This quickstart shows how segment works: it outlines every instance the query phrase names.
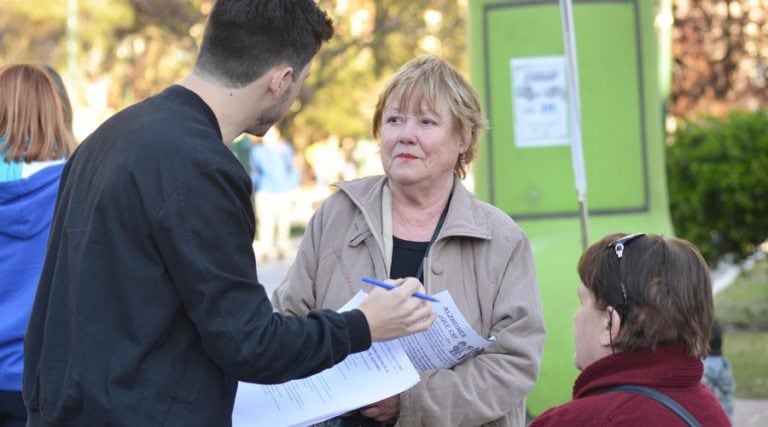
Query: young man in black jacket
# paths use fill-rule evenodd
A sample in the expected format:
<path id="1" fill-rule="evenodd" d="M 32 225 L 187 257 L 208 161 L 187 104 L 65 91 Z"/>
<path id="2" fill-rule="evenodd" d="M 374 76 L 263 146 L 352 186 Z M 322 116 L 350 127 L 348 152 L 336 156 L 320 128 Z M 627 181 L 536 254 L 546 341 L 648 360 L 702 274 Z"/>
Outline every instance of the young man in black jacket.
<path id="1" fill-rule="evenodd" d="M 218 0 L 212 11 L 195 68 L 185 80 L 113 116 L 85 140 L 69 161 L 63 174 L 47 255 L 26 338 L 23 391 L 31 425 L 163 425 L 206 426 L 230 424 L 237 380 L 274 384 L 320 372 L 353 353 L 367 349 L 372 340 L 384 340 L 426 329 L 434 318 L 427 303 L 409 296 L 423 288 L 415 279 L 407 280 L 393 292 L 375 289 L 359 309 L 344 313 L 317 311 L 304 318 L 276 315 L 258 279 L 253 251 L 254 217 L 250 201 L 251 179 L 224 144 L 244 132 L 261 136 L 289 109 L 308 73 L 314 54 L 333 33 L 331 22 L 312 0 Z"/>

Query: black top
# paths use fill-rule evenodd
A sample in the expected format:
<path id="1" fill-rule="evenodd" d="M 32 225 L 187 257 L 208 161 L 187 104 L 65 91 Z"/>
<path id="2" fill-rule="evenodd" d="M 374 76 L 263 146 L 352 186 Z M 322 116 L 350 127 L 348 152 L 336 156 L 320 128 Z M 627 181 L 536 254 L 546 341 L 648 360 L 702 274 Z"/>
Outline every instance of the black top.
<path id="1" fill-rule="evenodd" d="M 393 235 L 393 249 L 391 266 L 390 271 L 390 279 L 396 279 L 406 277 L 415 277 L 425 255 L 429 242 L 417 242 L 400 239 Z"/>
<path id="2" fill-rule="evenodd" d="M 30 425 L 139 425 L 221 426 L 230 424 L 237 380 L 274 384 L 318 372 L 371 345 L 365 316 L 358 310 L 341 314 L 330 311 L 315 311 L 305 318 L 276 315 L 262 286 L 258 283 L 252 247 L 254 216 L 250 201 L 251 179 L 224 143 L 214 114 L 201 98 L 181 86 L 174 86 L 115 115 L 87 138 L 70 159 L 63 174 L 47 255 L 27 333 L 23 390 L 30 414 Z"/>

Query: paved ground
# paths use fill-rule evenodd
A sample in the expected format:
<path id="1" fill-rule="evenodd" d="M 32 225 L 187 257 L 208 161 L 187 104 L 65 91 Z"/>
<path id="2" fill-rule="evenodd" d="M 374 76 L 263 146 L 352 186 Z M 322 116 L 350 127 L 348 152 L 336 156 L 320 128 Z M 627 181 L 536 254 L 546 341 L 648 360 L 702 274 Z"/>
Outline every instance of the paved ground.
<path id="1" fill-rule="evenodd" d="M 733 422 L 734 427 L 763 427 L 768 426 L 768 400 L 758 400 L 736 399 L 735 404 L 735 412 Z"/>
<path id="2" fill-rule="evenodd" d="M 737 399 L 735 402 L 735 412 L 733 422 L 734 427 L 764 427 L 768 426 L 768 400 L 757 400 Z M 286 273 L 292 262 L 292 258 L 279 261 L 263 262 L 258 262 L 258 274 L 260 282 L 267 288 L 267 294 L 271 297 L 272 292 L 282 281 Z M 294 242 L 298 244 L 298 240 Z"/>

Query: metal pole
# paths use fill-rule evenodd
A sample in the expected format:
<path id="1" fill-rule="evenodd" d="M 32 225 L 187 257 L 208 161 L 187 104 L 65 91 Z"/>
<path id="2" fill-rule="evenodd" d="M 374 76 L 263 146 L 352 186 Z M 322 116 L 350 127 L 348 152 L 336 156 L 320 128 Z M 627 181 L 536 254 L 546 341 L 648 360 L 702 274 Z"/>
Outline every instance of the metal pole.
<path id="1" fill-rule="evenodd" d="M 587 186 L 582 144 L 579 82 L 577 57 L 571 0 L 559 0 L 565 55 L 566 59 L 571 117 L 569 124 L 571 136 L 571 152 L 575 181 L 575 186 L 578 193 L 579 212 L 581 229 L 581 241 L 583 251 L 588 247 L 588 208 L 586 196 Z"/>

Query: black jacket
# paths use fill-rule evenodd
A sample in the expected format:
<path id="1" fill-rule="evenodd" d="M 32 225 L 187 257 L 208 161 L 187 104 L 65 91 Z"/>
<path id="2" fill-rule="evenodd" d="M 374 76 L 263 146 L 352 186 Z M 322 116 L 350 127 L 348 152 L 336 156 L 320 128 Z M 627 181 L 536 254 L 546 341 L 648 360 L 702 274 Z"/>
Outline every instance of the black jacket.
<path id="1" fill-rule="evenodd" d="M 84 141 L 67 164 L 62 179 L 47 255 L 26 336 L 23 393 L 29 412 L 30 425 L 57 425 L 208 426 L 229 425 L 237 381 L 276 383 L 313 374 L 371 346 L 368 325 L 360 310 L 339 314 L 330 311 L 314 312 L 307 319 L 276 314 L 258 280 L 252 246 L 254 227 L 250 178 L 223 142 L 215 116 L 203 100 L 183 87 L 174 86 L 115 115 Z"/>

